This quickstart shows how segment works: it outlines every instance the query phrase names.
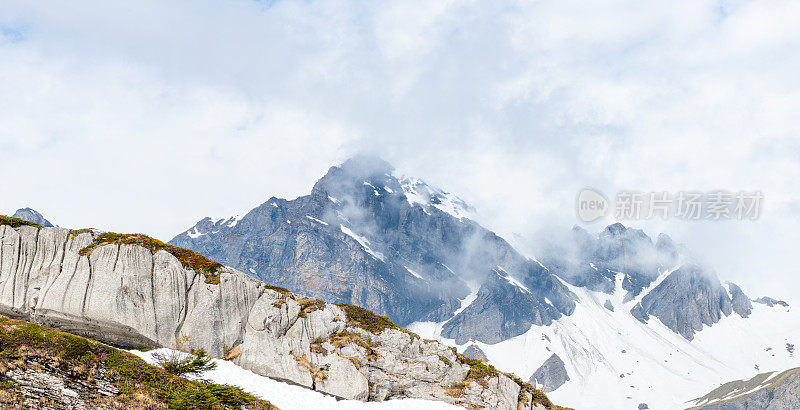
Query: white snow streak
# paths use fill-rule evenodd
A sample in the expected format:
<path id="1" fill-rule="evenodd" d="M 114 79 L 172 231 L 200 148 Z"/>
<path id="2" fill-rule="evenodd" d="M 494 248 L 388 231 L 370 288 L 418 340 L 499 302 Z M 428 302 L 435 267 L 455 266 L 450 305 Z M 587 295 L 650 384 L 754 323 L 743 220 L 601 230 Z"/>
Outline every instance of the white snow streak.
<path id="1" fill-rule="evenodd" d="M 318 219 L 309 215 L 306 215 L 306 219 L 307 218 L 311 220 L 326 226 L 328 225 L 328 223 Z"/>
<path id="2" fill-rule="evenodd" d="M 362 247 L 367 252 L 375 258 L 385 262 L 385 259 L 383 254 L 379 252 L 372 250 L 369 245 L 369 241 L 367 239 L 356 234 L 351 230 L 343 225 L 339 225 L 342 232 L 356 240 Z"/>

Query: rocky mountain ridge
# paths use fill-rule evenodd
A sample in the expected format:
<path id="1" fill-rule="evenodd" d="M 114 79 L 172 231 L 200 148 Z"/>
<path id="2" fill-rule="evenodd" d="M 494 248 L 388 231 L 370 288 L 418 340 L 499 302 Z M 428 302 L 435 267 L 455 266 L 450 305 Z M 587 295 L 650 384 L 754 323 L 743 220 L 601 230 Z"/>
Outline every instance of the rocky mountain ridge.
<path id="1" fill-rule="evenodd" d="M 638 302 L 630 310 L 642 323 L 654 317 L 690 341 L 702 326 L 711 326 L 732 312 L 746 318 L 753 305 L 737 285 L 720 283 L 715 272 L 663 233 L 655 241 L 643 232 L 615 222 L 595 236 L 577 226 L 567 234 L 548 235 L 535 246 L 535 258 L 522 255 L 506 241 L 469 218 L 476 212 L 465 202 L 418 179 L 395 175 L 391 165 L 375 157 L 355 157 L 333 168 L 315 184 L 310 195 L 291 200 L 272 198 L 243 216 L 214 221 L 207 217 L 171 240 L 171 244 L 191 249 L 266 281 L 324 299 L 355 304 L 383 314 L 404 325 L 416 322 L 445 322 L 441 335 L 461 343 L 471 339 L 492 344 L 523 334 L 533 325 L 546 325 L 574 311 L 576 297 L 560 282 L 608 293 L 615 291 L 617 273 L 623 275 L 622 287 L 627 292 L 625 300 Z"/>
<path id="2" fill-rule="evenodd" d="M 497 341 L 523 333 L 532 325 L 548 324 L 575 309 L 573 296 L 559 280 L 540 264 L 521 255 L 503 239 L 466 217 L 472 211 L 460 199 L 414 179 L 395 176 L 390 165 L 376 158 L 357 157 L 331 169 L 315 185 L 310 195 L 291 200 L 272 198 L 240 218 L 213 221 L 207 217 L 169 242 L 193 250 L 266 281 L 319 298 L 358 305 L 388 316 L 401 325 L 423 320 L 440 321 L 455 317 L 448 330 L 455 338 Z M 480 297 L 475 305 L 461 311 L 461 301 L 471 294 L 470 283 L 477 284 Z M 493 303 L 511 296 L 516 303 L 502 306 Z M 477 306 L 482 302 L 492 305 L 483 310 Z"/>
<path id="3" fill-rule="evenodd" d="M 146 347 L 171 346 L 178 337 L 187 336 L 193 345 L 218 357 L 229 355 L 236 364 L 262 375 L 292 382 L 339 397 L 363 400 L 383 400 L 406 397 L 440 400 L 455 404 L 499 408 L 554 407 L 542 394 L 517 378 L 458 354 L 453 349 L 434 341 L 427 341 L 362 308 L 348 305 L 336 305 L 296 295 L 284 289 L 273 287 L 224 265 L 211 272 L 198 272 L 185 266 L 184 256 L 176 257 L 172 248 L 154 249 L 149 243 L 126 243 L 130 236 L 118 236 L 116 242 L 97 242 L 103 235 L 94 231 L 0 225 L 0 313 L 117 345 Z"/>

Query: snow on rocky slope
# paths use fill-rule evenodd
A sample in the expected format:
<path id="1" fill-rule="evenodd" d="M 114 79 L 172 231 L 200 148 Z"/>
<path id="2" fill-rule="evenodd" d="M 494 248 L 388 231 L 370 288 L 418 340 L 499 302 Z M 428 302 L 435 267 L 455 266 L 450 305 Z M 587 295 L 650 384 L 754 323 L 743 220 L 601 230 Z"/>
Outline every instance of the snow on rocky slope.
<path id="1" fill-rule="evenodd" d="M 769 369 L 777 370 L 800 365 L 800 357 L 794 354 L 791 345 L 800 340 L 800 316 L 790 307 L 754 303 L 752 314 L 747 319 L 733 313 L 711 327 L 706 326 L 690 341 L 666 327 L 658 319 L 652 318 L 643 325 L 630 311 L 636 300 L 624 302 L 626 291 L 621 287 L 622 275 L 617 273 L 615 290 L 610 294 L 567 285 L 579 299 L 574 314 L 557 319 L 551 326 L 534 326 L 525 334 L 494 344 L 471 341 L 460 344 L 440 336 L 444 322 L 417 322 L 408 327 L 423 337 L 437 339 L 462 351 L 470 346 L 478 346 L 486 355 L 490 363 L 528 378 L 554 353 L 563 360 L 570 380 L 548 395 L 558 402 L 580 409 L 634 408 L 643 402 L 653 408 L 679 409 L 687 407 L 691 398 L 698 397 L 724 382 L 739 378 L 746 378 Z"/>

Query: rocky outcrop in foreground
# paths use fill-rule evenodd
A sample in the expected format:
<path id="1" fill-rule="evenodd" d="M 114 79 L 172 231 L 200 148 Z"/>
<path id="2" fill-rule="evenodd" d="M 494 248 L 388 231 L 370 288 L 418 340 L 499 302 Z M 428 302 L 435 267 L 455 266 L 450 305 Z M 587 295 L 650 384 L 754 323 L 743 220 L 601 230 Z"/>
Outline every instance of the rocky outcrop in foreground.
<path id="1" fill-rule="evenodd" d="M 343 398 L 375 401 L 409 397 L 444 401 L 458 405 L 513 409 L 540 406 L 553 407 L 544 395 L 512 375 L 504 374 L 478 360 L 470 359 L 435 341 L 427 341 L 366 310 L 351 305 L 336 305 L 290 293 L 286 289 L 272 287 L 233 269 L 217 265 L 192 252 L 143 237 L 28 226 L 0 226 L 0 313 L 109 343 L 135 347 L 173 346 L 178 338 L 187 338 L 193 347 L 206 349 L 211 355 L 230 358 L 240 366 L 265 376 L 288 381 Z"/>
<path id="2" fill-rule="evenodd" d="M 256 398 L 235 387 L 187 380 L 153 367 L 131 354 L 101 343 L 44 328 L 37 325 L 0 316 L 0 409 L 48 409 L 52 410 L 103 409 L 211 408 L 220 409 L 275 409 L 270 403 Z"/>
<path id="3" fill-rule="evenodd" d="M 748 380 L 739 380 L 727 383 L 700 398 L 691 401 L 698 405 L 694 409 L 713 410 L 785 409 L 800 409 L 800 367 L 779 373 L 774 372 L 762 373 Z"/>

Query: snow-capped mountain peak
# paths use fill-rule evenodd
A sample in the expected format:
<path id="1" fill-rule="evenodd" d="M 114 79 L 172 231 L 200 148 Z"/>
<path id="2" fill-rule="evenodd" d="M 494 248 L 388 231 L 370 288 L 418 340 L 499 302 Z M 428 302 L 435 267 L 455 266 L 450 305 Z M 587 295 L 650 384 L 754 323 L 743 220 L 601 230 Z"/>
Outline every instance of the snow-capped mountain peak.
<path id="1" fill-rule="evenodd" d="M 429 185 L 422 180 L 415 177 L 401 176 L 398 179 L 408 202 L 411 204 L 418 204 L 427 210 L 430 206 L 459 218 L 475 219 L 476 211 L 477 210 L 455 195 Z"/>

